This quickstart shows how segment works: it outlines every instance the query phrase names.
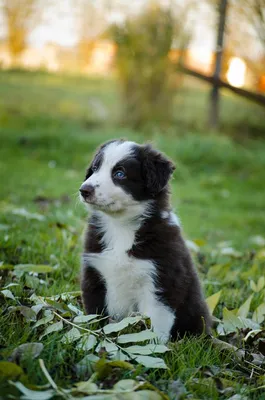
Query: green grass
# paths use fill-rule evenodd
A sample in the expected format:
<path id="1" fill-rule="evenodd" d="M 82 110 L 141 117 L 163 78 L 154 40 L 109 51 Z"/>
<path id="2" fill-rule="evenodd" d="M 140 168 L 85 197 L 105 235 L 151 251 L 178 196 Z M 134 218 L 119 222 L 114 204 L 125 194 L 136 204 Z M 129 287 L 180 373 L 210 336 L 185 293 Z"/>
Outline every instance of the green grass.
<path id="1" fill-rule="evenodd" d="M 20 277 L 14 273 L 13 268 L 1 270 L 1 287 L 15 282 L 20 285 L 9 287 L 18 301 L 0 298 L 1 306 L 0 327 L 1 360 L 7 360 L 14 348 L 23 343 L 38 341 L 42 330 L 32 330 L 32 325 L 19 312 L 12 312 L 11 306 L 30 305 L 29 297 L 34 293 L 44 297 L 79 289 L 79 260 L 82 249 L 82 234 L 87 217 L 77 198 L 78 189 L 95 148 L 102 142 L 113 137 L 124 137 L 140 142 L 150 140 L 173 159 L 177 166 L 172 183 L 172 204 L 180 216 L 186 238 L 197 242 L 200 246 L 200 252 L 194 255 L 207 297 L 222 289 L 221 299 L 214 313 L 215 317 L 222 318 L 223 307 L 234 309 L 240 307 L 252 292 L 249 282 L 264 275 L 264 258 L 261 252 L 265 247 L 253 244 L 251 237 L 265 233 L 265 140 L 245 138 L 251 131 L 256 136 L 265 131 L 264 111 L 258 107 L 226 94 L 222 97 L 221 130 L 218 134 L 205 131 L 208 91 L 205 87 L 194 88 L 192 80 L 176 96 L 175 124 L 166 132 L 143 133 L 132 131 L 117 123 L 121 106 L 118 89 L 114 80 L 13 71 L 0 73 L 0 174 L 1 190 L 0 213 L 0 260 L 4 265 L 31 264 L 47 264 L 53 266 L 54 273 L 39 275 L 43 282 L 27 274 Z M 174 399 L 171 383 L 178 380 L 184 393 L 182 398 L 203 399 L 226 399 L 236 394 L 255 399 L 265 399 L 263 390 L 252 390 L 264 384 L 265 362 L 257 367 L 234 358 L 230 353 L 226 354 L 203 338 L 183 341 L 172 345 L 172 351 L 164 357 L 170 369 L 164 372 L 145 369 L 139 366 L 132 372 L 116 371 L 114 375 L 101 382 L 110 387 L 118 378 L 143 376 Z M 57 384 L 69 388 L 81 378 L 77 376 L 74 366 L 85 355 L 72 345 L 64 346 L 60 340 L 65 331 L 52 334 L 43 339 L 44 349 L 41 355 L 50 374 Z M 48 383 L 36 360 L 27 359 L 20 363 L 27 378 L 23 377 L 25 384 L 42 385 Z M 231 241 L 230 245 L 243 254 L 238 257 L 220 255 L 217 250 L 222 241 Z M 254 293 L 248 316 L 252 318 L 253 311 L 265 301 L 265 291 L 263 287 L 259 292 Z M 247 329 L 223 338 L 241 347 Z M 43 216 L 41 221 L 17 214 L 21 209 Z M 2 382 L 4 395 L 18 393 L 6 382 Z M 256 342 L 248 346 L 250 354 L 257 351 Z M 235 140 L 224 133 L 232 133 Z M 211 269 L 216 265 L 222 265 L 219 269 Z M 78 306 L 79 298 L 72 302 Z M 244 140 L 237 140 L 242 133 Z"/>

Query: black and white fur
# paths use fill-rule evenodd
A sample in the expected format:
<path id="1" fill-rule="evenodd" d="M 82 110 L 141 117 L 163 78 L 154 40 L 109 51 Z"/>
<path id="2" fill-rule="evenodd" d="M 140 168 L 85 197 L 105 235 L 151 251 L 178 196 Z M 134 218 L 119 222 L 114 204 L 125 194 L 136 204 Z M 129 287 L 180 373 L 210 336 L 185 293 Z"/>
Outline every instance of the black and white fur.
<path id="1" fill-rule="evenodd" d="M 106 143 L 99 148 L 88 170 L 84 181 L 80 189 L 80 198 L 89 208 L 92 213 L 89 221 L 85 239 L 83 259 L 81 288 L 84 306 L 87 313 L 103 313 L 115 319 L 120 319 L 133 313 L 138 312 L 150 317 L 153 328 L 158 335 L 161 341 L 182 337 L 186 334 L 194 334 L 209 333 L 211 322 L 207 307 L 202 294 L 200 283 L 188 250 L 182 237 L 178 218 L 170 209 L 168 182 L 175 168 L 171 161 L 148 145 L 140 145 L 129 141 L 115 140 Z"/>

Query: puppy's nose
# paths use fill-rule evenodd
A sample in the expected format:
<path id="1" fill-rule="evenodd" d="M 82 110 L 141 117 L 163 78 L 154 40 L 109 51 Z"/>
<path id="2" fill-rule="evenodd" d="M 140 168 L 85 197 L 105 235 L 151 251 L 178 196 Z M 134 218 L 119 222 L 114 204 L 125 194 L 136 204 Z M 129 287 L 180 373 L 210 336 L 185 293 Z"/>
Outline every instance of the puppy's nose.
<path id="1" fill-rule="evenodd" d="M 89 184 L 82 184 L 82 185 L 79 190 L 81 194 L 84 198 L 88 198 L 92 196 L 93 195 L 95 191 L 94 186 L 93 186 Z"/>

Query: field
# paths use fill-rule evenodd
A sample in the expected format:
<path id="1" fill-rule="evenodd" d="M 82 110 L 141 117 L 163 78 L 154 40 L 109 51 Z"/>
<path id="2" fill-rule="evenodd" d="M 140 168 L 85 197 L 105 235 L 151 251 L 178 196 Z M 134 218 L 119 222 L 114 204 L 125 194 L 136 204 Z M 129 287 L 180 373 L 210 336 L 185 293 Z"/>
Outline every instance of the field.
<path id="1" fill-rule="evenodd" d="M 265 142 L 262 138 L 265 133 L 264 109 L 225 93 L 222 99 L 221 122 L 220 132 L 205 132 L 208 88 L 197 86 L 191 80 L 177 93 L 175 123 L 167 132 L 136 132 L 118 124 L 121 102 L 115 80 L 12 71 L 0 73 L 0 179 L 1 185 L 0 208 L 0 279 L 1 290 L 0 341 L 0 398 L 48 399 L 53 398 L 84 398 L 93 393 L 97 399 L 156 399 L 160 398 L 181 399 L 265 399 L 265 210 Z M 95 148 L 102 142 L 113 137 L 124 137 L 137 141 L 151 141 L 174 160 L 177 166 L 172 183 L 172 203 L 182 222 L 184 233 L 190 244 L 209 304 L 215 318 L 214 336 L 222 343 L 208 338 L 187 339 L 168 345 L 169 351 L 161 348 L 160 354 L 155 355 L 161 368 L 153 368 L 151 354 L 145 351 L 150 357 L 141 362 L 120 355 L 120 362 L 109 361 L 114 351 L 119 333 L 110 332 L 106 337 L 95 321 L 77 324 L 77 316 L 82 317 L 79 288 L 79 272 L 82 235 L 86 221 L 86 212 L 78 201 L 78 189 Z M 138 332 L 144 324 L 135 320 L 133 327 L 124 326 L 122 333 Z M 91 344 L 91 331 L 99 341 L 105 340 L 104 345 Z M 85 334 L 87 340 L 85 348 L 79 344 Z M 17 346 L 34 342 L 38 345 L 33 345 Z M 122 384 L 128 392 L 122 394 Z"/>

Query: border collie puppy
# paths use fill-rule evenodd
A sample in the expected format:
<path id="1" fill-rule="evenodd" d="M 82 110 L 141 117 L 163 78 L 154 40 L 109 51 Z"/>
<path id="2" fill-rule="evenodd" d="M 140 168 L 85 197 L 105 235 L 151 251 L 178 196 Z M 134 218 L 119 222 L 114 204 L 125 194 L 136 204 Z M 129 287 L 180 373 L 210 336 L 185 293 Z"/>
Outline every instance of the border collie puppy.
<path id="1" fill-rule="evenodd" d="M 188 250 L 182 237 L 178 218 L 171 210 L 169 202 L 169 192 L 168 183 L 175 167 L 166 157 L 148 145 L 139 145 L 133 142 L 120 140 L 113 140 L 102 145 L 98 150 L 87 172 L 80 190 L 81 201 L 86 204 L 92 213 L 89 221 L 85 239 L 82 266 L 82 277 L 81 284 L 83 303 L 88 314 L 98 313 L 108 315 L 115 319 L 121 319 L 133 313 L 138 312 L 150 317 L 153 328 L 162 342 L 189 334 L 210 333 L 211 320 L 202 293 L 200 283 Z"/>

